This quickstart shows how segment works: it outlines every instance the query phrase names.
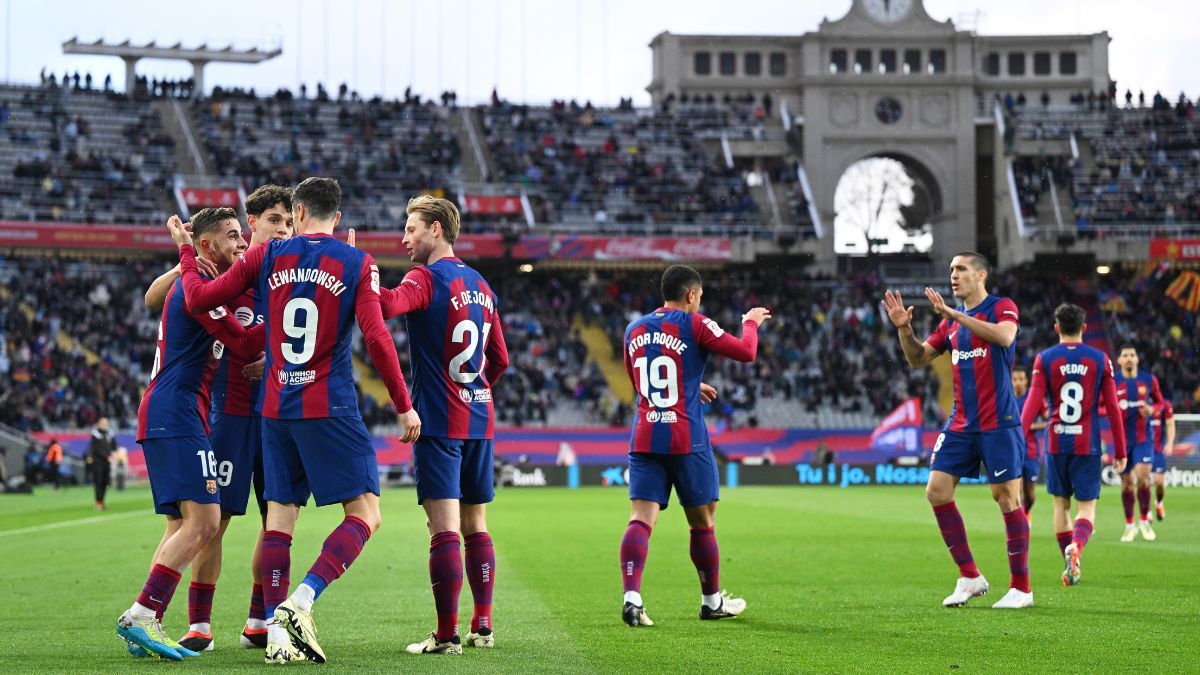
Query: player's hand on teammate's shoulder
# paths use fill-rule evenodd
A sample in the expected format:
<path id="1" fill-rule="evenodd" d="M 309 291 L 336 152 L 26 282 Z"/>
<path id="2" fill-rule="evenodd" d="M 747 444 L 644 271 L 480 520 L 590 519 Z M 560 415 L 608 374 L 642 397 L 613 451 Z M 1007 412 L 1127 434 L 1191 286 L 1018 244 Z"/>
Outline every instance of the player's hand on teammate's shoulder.
<path id="1" fill-rule="evenodd" d="M 716 400 L 718 396 L 717 390 L 712 386 L 702 381 L 699 386 L 701 402 L 707 404 Z"/>
<path id="2" fill-rule="evenodd" d="M 346 242 L 350 247 L 356 248 L 356 232 L 355 228 L 349 228 Z"/>
<path id="3" fill-rule="evenodd" d="M 247 379 L 253 381 L 257 381 L 261 380 L 265 369 L 265 351 L 259 355 L 259 357 L 254 361 L 246 364 L 242 370 L 242 375 Z"/>
<path id="4" fill-rule="evenodd" d="M 215 279 L 220 273 L 214 262 L 202 257 L 197 257 L 196 260 L 198 271 L 202 274 Z"/>
<path id="5" fill-rule="evenodd" d="M 760 326 L 763 322 L 771 317 L 770 311 L 763 307 L 756 307 L 751 309 L 742 316 L 742 322 L 749 320 Z"/>
<path id="6" fill-rule="evenodd" d="M 884 309 L 893 325 L 898 328 L 902 328 L 911 324 L 914 310 L 912 306 L 905 307 L 900 292 L 888 290 L 882 303 Z"/>
<path id="7" fill-rule="evenodd" d="M 167 228 L 177 246 L 182 246 L 193 243 L 190 231 L 190 223 L 185 224 L 178 215 L 172 215 L 167 222 Z"/>
<path id="8" fill-rule="evenodd" d="M 419 439 L 421 430 L 422 422 L 417 412 L 414 407 L 407 412 L 399 414 L 399 421 L 403 432 L 400 438 L 400 442 L 405 443 L 412 443 Z"/>
<path id="9" fill-rule="evenodd" d="M 1113 460 L 1113 469 L 1119 476 L 1124 470 L 1127 462 L 1127 458 Z"/>

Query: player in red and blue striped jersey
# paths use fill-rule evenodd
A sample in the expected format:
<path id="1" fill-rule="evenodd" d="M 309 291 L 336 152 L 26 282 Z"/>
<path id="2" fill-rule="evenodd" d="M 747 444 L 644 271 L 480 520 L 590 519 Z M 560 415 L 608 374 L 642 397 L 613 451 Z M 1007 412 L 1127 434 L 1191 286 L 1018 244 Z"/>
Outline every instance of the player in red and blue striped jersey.
<path id="1" fill-rule="evenodd" d="M 378 471 L 372 440 L 358 411 L 350 347 L 353 318 L 357 317 L 368 351 L 399 413 L 405 441 L 415 440 L 420 431 L 420 418 L 412 408 L 393 344 L 379 308 L 378 270 L 371 257 L 331 236 L 340 218 L 341 189 L 334 179 L 312 177 L 300 183 L 293 191 L 292 201 L 297 237 L 252 248 L 224 275 L 206 284 L 196 273 L 191 239 L 175 218 L 167 225 L 180 250 L 184 289 L 190 306 L 211 307 L 233 299 L 252 286 L 266 318 L 267 370 L 262 408 L 265 487 L 268 510 L 262 557 L 265 601 L 269 618 L 267 662 L 287 661 L 291 643 L 313 661 L 324 662 L 325 656 L 315 637 L 311 609 L 318 596 L 351 565 L 380 523 Z M 326 539 L 321 553 L 298 589 L 286 599 L 290 562 L 290 543 L 300 509 L 312 495 L 318 506 L 341 502 L 346 518 Z"/>
<path id="2" fill-rule="evenodd" d="M 465 569 L 475 603 L 466 645 L 493 648 L 492 601 L 496 563 L 493 542 L 486 527 L 486 507 L 493 499 L 493 458 L 494 414 L 492 390 L 509 363 L 496 294 L 480 274 L 455 256 L 453 246 L 462 225 L 457 207 L 449 200 L 424 195 L 409 200 L 403 243 L 416 265 L 396 288 L 380 291 L 384 317 L 405 316 L 414 384 L 413 402 L 422 419 L 422 432 L 413 449 L 417 497 L 426 514 L 430 538 L 429 571 L 437 615 L 437 628 L 427 639 L 407 646 L 409 654 L 461 654 L 463 641 L 458 635 L 458 599 L 465 571 L 460 544 L 465 547 Z"/>
<path id="3" fill-rule="evenodd" d="M 1028 521 L 1032 523 L 1031 511 L 1036 499 L 1036 485 L 1040 471 L 1042 459 L 1041 443 L 1038 432 L 1047 428 L 1044 419 L 1038 419 L 1025 434 L 1026 454 L 1023 462 L 1022 473 L 1022 505 Z M 1017 410 L 1023 410 L 1027 397 L 1029 385 L 1029 371 L 1025 366 L 1017 365 L 1012 368 L 1011 378 L 1013 390 L 1017 400 Z M 1038 417 L 1045 415 L 1043 410 Z"/>
<path id="4" fill-rule="evenodd" d="M 221 570 L 222 541 L 229 514 L 244 514 L 252 484 L 261 520 L 265 527 L 266 505 L 263 495 L 261 415 L 262 373 L 265 353 L 255 360 L 246 359 L 232 350 L 224 350 L 219 358 L 211 384 L 210 441 L 219 466 L 232 466 L 229 483 L 222 486 L 223 532 L 198 553 L 191 567 L 191 581 L 188 594 L 189 632 L 179 640 L 182 645 L 194 651 L 207 651 L 214 647 L 211 625 L 212 604 Z M 275 185 L 263 185 L 247 196 L 245 205 L 251 237 L 249 248 L 270 241 L 290 238 L 293 230 L 291 208 L 291 188 Z M 265 649 L 267 636 L 265 609 L 259 566 L 264 528 L 260 528 L 252 556 L 252 591 L 247 621 L 240 638 L 242 647 Z M 255 301 L 253 290 L 248 290 L 226 307 L 242 326 L 260 325 L 264 321 Z M 180 275 L 177 266 L 153 282 L 145 296 L 146 305 L 153 310 L 160 309 L 166 293 Z"/>
<path id="5" fill-rule="evenodd" d="M 163 658 L 176 659 L 197 653 L 166 638 L 159 622 L 183 572 L 205 545 L 218 536 L 222 526 L 222 486 L 227 483 L 233 468 L 217 462 L 208 439 L 209 385 L 216 369 L 212 356 L 228 349 L 249 357 L 262 352 L 264 334 L 262 329 L 247 331 L 222 307 L 213 307 L 207 312 L 186 304 L 182 281 L 176 281 L 167 292 L 158 334 L 151 380 L 139 407 L 137 440 L 143 445 L 156 512 L 167 516 L 167 530 L 155 553 L 152 571 L 139 599 L 118 621 L 117 632 L 129 642 Z M 233 209 L 206 209 L 197 213 L 192 224 L 203 256 L 220 271 L 230 266 L 247 247 Z M 130 652 L 143 653 L 132 646 Z"/>
<path id="6" fill-rule="evenodd" d="M 624 337 L 624 363 L 637 397 L 629 460 L 629 490 L 632 513 L 619 548 L 624 595 L 622 618 L 630 626 L 651 625 L 641 594 L 641 578 L 647 557 L 649 537 L 661 510 L 667 508 L 673 487 L 690 525 L 690 554 L 699 576 L 702 593 L 700 619 L 732 618 L 744 612 L 746 601 L 721 593 L 719 583 L 719 557 L 714 528 L 719 489 L 717 469 L 701 407 L 716 397 L 716 390 L 701 381 L 711 352 L 747 363 L 756 358 L 759 325 L 771 316 L 765 308 L 755 307 L 743 315 L 741 339 L 726 333 L 716 322 L 698 313 L 703 292 L 701 276 L 689 266 L 673 265 L 664 272 L 660 286 L 665 305 L 629 324 Z"/>
<path id="7" fill-rule="evenodd" d="M 1082 552 L 1094 528 L 1096 504 L 1101 488 L 1102 454 L 1100 409 L 1102 403 L 1113 430 L 1115 469 L 1121 472 L 1126 460 L 1126 448 L 1111 359 L 1104 352 L 1081 343 L 1087 314 L 1080 306 L 1062 303 L 1055 311 L 1055 329 L 1059 336 L 1059 344 L 1040 353 L 1035 360 L 1031 390 L 1022 412 L 1023 427 L 1028 433 L 1044 408 L 1046 397 L 1050 396 L 1050 416 L 1047 435 L 1048 447 L 1046 479 L 1048 492 L 1054 497 L 1054 527 L 1058 543 L 1066 564 L 1062 577 L 1064 585 L 1076 585 L 1080 578 L 1080 563 Z M 1077 500 L 1076 519 L 1070 520 L 1071 497 Z"/>
<path id="8" fill-rule="evenodd" d="M 1122 498 L 1126 521 L 1126 527 L 1121 542 L 1132 542 L 1140 531 L 1145 540 L 1152 541 L 1158 538 L 1149 521 L 1151 498 L 1150 485 L 1154 451 L 1154 440 L 1151 422 L 1161 411 L 1164 401 L 1157 378 L 1149 371 L 1139 369 L 1139 354 L 1134 346 L 1126 344 L 1120 347 L 1118 358 L 1120 369 L 1115 378 L 1129 451 L 1129 461 L 1122 475 Z M 1134 518 L 1135 488 L 1140 517 L 1135 527 Z"/>
<path id="9" fill-rule="evenodd" d="M 954 297 L 963 304 L 952 309 L 934 289 L 925 288 L 926 298 L 942 320 L 924 342 L 917 341 L 912 326 L 913 307 L 905 307 L 899 293 L 888 291 L 882 304 L 898 331 L 900 344 L 910 367 L 926 367 L 943 352 L 949 352 L 953 368 L 954 408 L 934 447 L 926 491 L 944 540 L 961 574 L 954 592 L 944 600 L 944 606 L 962 606 L 990 589 L 976 566 L 967 541 L 965 527 L 954 500 L 957 484 L 962 477 L 977 478 L 981 460 L 984 466 L 993 497 L 999 505 L 1005 522 L 1010 573 L 1010 590 L 993 608 L 1022 608 L 1034 605 L 1028 570 L 1029 523 L 1020 504 L 1022 463 L 1026 453 L 1011 377 L 1020 314 L 1012 300 L 987 294 L 986 285 L 990 268 L 986 257 L 972 251 L 957 254 L 950 263 L 950 282 Z"/>
<path id="10" fill-rule="evenodd" d="M 1156 515 L 1159 522 L 1165 518 L 1165 475 L 1167 468 L 1166 456 L 1172 454 L 1176 437 L 1176 428 L 1173 407 L 1169 400 L 1165 400 L 1158 416 L 1152 421 L 1155 431 L 1155 452 L 1153 462 L 1153 476 L 1156 488 Z"/>

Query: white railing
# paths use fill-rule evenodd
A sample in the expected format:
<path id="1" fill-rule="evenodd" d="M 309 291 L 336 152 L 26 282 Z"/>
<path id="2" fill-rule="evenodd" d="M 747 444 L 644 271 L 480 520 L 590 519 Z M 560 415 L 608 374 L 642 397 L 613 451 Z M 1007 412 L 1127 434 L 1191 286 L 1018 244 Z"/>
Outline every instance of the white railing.
<path id="1" fill-rule="evenodd" d="M 1049 169 L 1043 168 L 1043 177 L 1049 183 L 1050 189 L 1050 195 L 1055 216 L 1058 232 L 1064 231 L 1064 223 L 1056 186 L 1052 173 Z"/>
<path id="2" fill-rule="evenodd" d="M 1011 159 L 1006 160 L 1006 176 L 1010 197 L 1010 201 L 1019 236 L 1023 239 L 1027 237 L 1029 233 L 1027 229 L 1021 209 L 1018 191 L 1013 167 Z"/>
<path id="3" fill-rule="evenodd" d="M 489 176 L 489 172 L 481 144 L 478 137 L 473 118 L 470 113 L 472 109 L 464 106 L 459 110 L 472 147 L 473 154 L 480 170 L 480 175 L 485 181 Z"/>
<path id="4" fill-rule="evenodd" d="M 764 171 L 760 173 L 768 198 L 774 220 L 775 227 L 782 227 L 784 224 L 782 219 L 778 202 L 773 186 L 768 173 Z"/>
<path id="5" fill-rule="evenodd" d="M 733 156 L 727 132 L 721 131 L 720 142 L 726 165 L 726 168 L 732 169 L 734 166 Z"/>
<path id="6" fill-rule="evenodd" d="M 192 133 L 190 122 L 184 113 L 181 105 L 178 99 L 172 99 L 171 102 L 175 118 L 184 136 L 195 167 L 201 175 L 208 173 L 205 161 Z"/>
<path id="7" fill-rule="evenodd" d="M 813 225 L 814 231 L 818 239 L 823 238 L 823 229 L 818 209 L 813 198 L 813 194 L 803 162 L 797 165 L 797 178 L 807 203 L 808 212 Z"/>

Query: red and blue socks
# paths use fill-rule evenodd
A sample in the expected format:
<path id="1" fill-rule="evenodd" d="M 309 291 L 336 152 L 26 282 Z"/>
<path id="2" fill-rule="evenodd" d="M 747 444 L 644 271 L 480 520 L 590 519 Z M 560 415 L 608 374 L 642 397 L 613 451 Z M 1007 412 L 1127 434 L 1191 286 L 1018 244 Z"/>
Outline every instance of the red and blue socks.
<path id="1" fill-rule="evenodd" d="M 323 543 L 321 552 L 295 593 L 294 598 L 302 610 L 310 611 L 312 605 L 330 583 L 340 578 L 360 554 L 371 534 L 369 526 L 362 520 L 353 516 L 347 516 L 330 534 Z"/>
<path id="2" fill-rule="evenodd" d="M 210 625 L 213 600 L 215 592 L 215 584 L 198 583 L 193 581 L 189 584 L 188 599 L 188 619 L 190 626 L 190 630 L 199 633 L 208 634 L 212 631 Z"/>
<path id="3" fill-rule="evenodd" d="M 1133 525 L 1134 521 L 1134 503 L 1135 499 L 1133 489 L 1122 489 L 1122 502 L 1127 525 Z"/>
<path id="4" fill-rule="evenodd" d="M 1141 521 L 1148 521 L 1151 502 L 1151 493 L 1149 484 L 1142 482 L 1137 487 L 1137 499 Z"/>
<path id="5" fill-rule="evenodd" d="M 148 619 L 152 616 L 160 617 L 160 612 L 164 612 L 181 578 L 180 573 L 164 565 L 154 564 L 151 569 L 148 578 L 131 611 L 134 616 L 140 619 Z"/>
<path id="6" fill-rule="evenodd" d="M 1026 593 L 1031 592 L 1028 565 L 1028 553 L 1030 528 L 1024 509 L 1018 508 L 1003 514 L 1006 531 L 1008 556 L 1010 571 L 1010 587 Z"/>
<path id="7" fill-rule="evenodd" d="M 648 544 L 651 533 L 651 526 L 639 520 L 631 520 L 628 525 L 620 544 L 620 557 L 623 588 L 625 595 L 625 600 L 639 606 L 643 606 L 640 591 L 642 576 L 648 554 Z"/>
<path id="8" fill-rule="evenodd" d="M 264 592 L 263 585 L 259 583 L 253 583 L 248 615 L 246 626 L 250 629 L 261 629 L 265 628 L 266 622 L 266 611 L 264 599 Z"/>
<path id="9" fill-rule="evenodd" d="M 496 562 L 493 543 L 487 531 L 469 534 L 464 537 L 465 557 L 465 571 L 472 593 L 474 604 L 470 631 L 478 633 L 481 628 L 492 630 L 491 614 Z"/>
<path id="10" fill-rule="evenodd" d="M 1074 530 L 1068 530 L 1066 531 L 1056 533 L 1056 539 L 1060 550 L 1060 554 L 1064 556 L 1067 547 L 1073 542 Z"/>
<path id="11" fill-rule="evenodd" d="M 446 531 L 437 533 L 431 537 L 429 568 L 430 577 L 437 615 L 437 627 L 436 636 L 439 641 L 449 641 L 457 634 L 458 612 L 458 601 L 463 579 L 463 564 L 460 549 L 460 538 L 457 532 Z"/>
<path id="12" fill-rule="evenodd" d="M 1092 521 L 1082 518 L 1077 518 L 1074 522 L 1074 526 L 1072 542 L 1076 545 L 1077 550 L 1081 552 L 1088 541 L 1093 531 L 1093 525 Z"/>
<path id="13" fill-rule="evenodd" d="M 944 541 L 955 563 L 959 567 L 960 577 L 973 578 L 980 576 L 968 543 L 964 523 L 954 501 L 952 501 L 945 504 L 934 506 L 933 510 Z"/>
<path id="14" fill-rule="evenodd" d="M 720 607 L 719 582 L 719 555 L 717 542 L 713 528 L 691 528 L 690 533 L 690 557 L 697 571 L 701 586 L 703 603 L 713 609 Z"/>
<path id="15" fill-rule="evenodd" d="M 285 630 L 277 623 L 270 621 L 277 607 L 286 600 L 290 582 L 290 549 L 292 541 L 291 535 L 279 531 L 269 530 L 264 533 L 260 559 L 260 568 L 265 608 L 265 615 L 268 619 L 269 641 L 277 643 L 290 641 Z"/>

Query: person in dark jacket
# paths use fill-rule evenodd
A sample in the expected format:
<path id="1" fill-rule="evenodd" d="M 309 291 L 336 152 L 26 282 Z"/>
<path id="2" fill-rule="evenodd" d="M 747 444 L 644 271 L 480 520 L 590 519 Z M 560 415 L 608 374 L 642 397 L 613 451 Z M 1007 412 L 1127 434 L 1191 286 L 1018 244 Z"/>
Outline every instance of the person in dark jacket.
<path id="1" fill-rule="evenodd" d="M 110 482 L 110 464 L 112 456 L 116 449 L 115 436 L 109 428 L 108 419 L 103 417 L 98 420 L 89 440 L 88 452 L 86 461 L 90 468 L 93 482 L 97 510 L 105 510 L 105 495 Z"/>

